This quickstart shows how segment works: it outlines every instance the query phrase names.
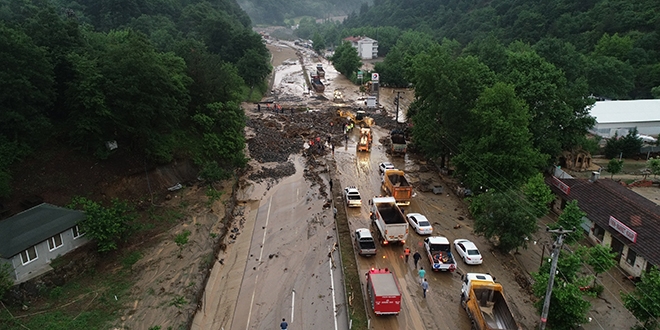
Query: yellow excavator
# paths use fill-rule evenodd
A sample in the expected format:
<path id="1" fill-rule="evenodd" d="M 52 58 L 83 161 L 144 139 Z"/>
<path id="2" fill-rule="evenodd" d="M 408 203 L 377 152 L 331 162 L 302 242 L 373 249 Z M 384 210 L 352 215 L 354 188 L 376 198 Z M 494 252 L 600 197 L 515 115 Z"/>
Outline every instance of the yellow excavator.
<path id="1" fill-rule="evenodd" d="M 350 108 L 341 108 L 337 110 L 339 116 L 349 119 L 354 124 L 359 127 L 371 127 L 375 124 L 373 118 L 366 116 L 366 112 L 362 110 L 354 110 Z"/>

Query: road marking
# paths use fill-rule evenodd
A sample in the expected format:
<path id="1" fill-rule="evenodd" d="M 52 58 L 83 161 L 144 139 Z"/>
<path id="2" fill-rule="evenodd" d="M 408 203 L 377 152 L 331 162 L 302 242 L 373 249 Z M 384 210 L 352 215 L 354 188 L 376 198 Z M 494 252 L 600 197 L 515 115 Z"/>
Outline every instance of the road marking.
<path id="1" fill-rule="evenodd" d="M 266 236 L 268 223 L 269 221 L 270 212 L 272 204 L 272 197 L 271 195 L 269 202 L 265 226 L 264 227 L 264 232 L 260 249 L 259 261 L 261 261 L 263 253 Z M 251 299 L 249 311 L 247 321 L 246 329 L 249 329 L 251 314 L 254 303 L 254 299 L 256 291 L 256 287 L 259 275 L 257 274 L 255 278 L 255 283 Z"/>
<path id="2" fill-rule="evenodd" d="M 290 317 L 291 323 L 293 323 L 294 317 L 294 312 L 295 294 L 295 290 L 292 290 L 292 294 L 291 311 L 291 319 Z"/>
<path id="3" fill-rule="evenodd" d="M 258 278 L 258 273 L 255 278 L 255 289 L 253 290 L 253 294 L 252 294 L 250 306 L 247 321 L 246 330 L 250 328 L 249 327 L 251 315 L 254 299 L 256 291 L 256 285 Z"/>
<path id="4" fill-rule="evenodd" d="M 269 202 L 268 210 L 267 213 L 266 222 L 264 227 L 264 231 L 261 245 L 260 249 L 259 262 L 260 260 L 261 262 L 263 253 L 266 236 L 270 213 L 272 204 L 272 200 L 273 196 L 271 196 Z"/>
<path id="5" fill-rule="evenodd" d="M 334 282 L 332 268 L 332 255 L 330 255 L 329 260 L 329 266 L 331 282 L 332 301 L 333 309 L 333 313 L 334 329 L 337 330 L 337 314 L 335 298 Z"/>

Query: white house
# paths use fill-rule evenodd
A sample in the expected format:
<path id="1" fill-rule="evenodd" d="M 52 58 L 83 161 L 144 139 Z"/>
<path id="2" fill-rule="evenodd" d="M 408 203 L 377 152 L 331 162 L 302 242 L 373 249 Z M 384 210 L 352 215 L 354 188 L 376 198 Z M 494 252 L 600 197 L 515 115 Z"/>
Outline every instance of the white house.
<path id="1" fill-rule="evenodd" d="M 79 222 L 85 219 L 85 214 L 80 211 L 58 207 L 50 204 L 43 203 L 6 219 L 0 222 L 0 264 L 9 262 L 11 273 L 16 283 L 20 283 L 52 270 L 49 263 L 57 257 L 65 254 L 88 242 L 83 233 L 78 226 Z"/>
<path id="2" fill-rule="evenodd" d="M 637 127 L 639 134 L 657 136 L 660 134 L 660 99 L 648 99 L 646 100 L 599 101 L 598 100 L 590 110 L 590 115 L 596 118 L 596 124 L 591 130 L 596 134 L 605 138 L 613 136 L 617 131 L 619 135 L 625 135 L 630 130 Z"/>
<path id="3" fill-rule="evenodd" d="M 367 37 L 359 36 L 356 37 L 353 36 L 343 39 L 350 42 L 353 47 L 357 49 L 359 57 L 362 59 L 373 59 L 378 57 L 378 44 L 376 40 Z"/>

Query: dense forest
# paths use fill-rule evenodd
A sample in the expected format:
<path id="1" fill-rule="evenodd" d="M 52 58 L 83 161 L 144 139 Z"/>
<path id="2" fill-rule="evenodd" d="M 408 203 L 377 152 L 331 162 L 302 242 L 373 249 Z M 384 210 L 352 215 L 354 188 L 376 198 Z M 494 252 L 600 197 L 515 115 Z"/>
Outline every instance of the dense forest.
<path id="1" fill-rule="evenodd" d="M 427 34 L 437 42 L 447 39 L 457 41 L 463 49 L 471 44 L 488 42 L 506 47 L 513 42 L 520 41 L 533 46 L 536 52 L 565 72 L 568 80 L 584 79 L 588 85 L 588 92 L 594 96 L 609 99 L 632 99 L 651 98 L 660 94 L 660 1 L 601 0 L 579 1 L 556 0 L 546 1 L 474 1 L 456 0 L 450 1 L 420 0 L 413 2 L 407 1 L 375 0 L 373 7 L 363 4 L 360 10 L 349 15 L 343 24 L 315 24 L 310 21 L 304 21 L 298 34 L 309 39 L 316 33 L 320 33 L 328 45 L 341 43 L 341 38 L 351 35 L 366 35 L 379 41 L 379 56 L 387 56 L 403 33 L 410 30 Z M 408 82 L 400 80 L 387 81 L 388 75 L 380 75 L 386 84 L 400 85 Z"/>
<path id="2" fill-rule="evenodd" d="M 11 194 L 11 167 L 20 165 L 21 160 L 48 144 L 55 144 L 101 159 L 116 157 L 143 159 L 151 164 L 165 163 L 180 158 L 193 159 L 208 179 L 226 177 L 236 167 L 245 164 L 243 129 L 246 121 L 240 103 L 254 93 L 254 97 L 260 97 L 265 77 L 270 73 L 269 54 L 259 35 L 252 31 L 250 19 L 233 0 L 200 0 L 178 1 L 152 0 L 88 0 L 68 1 L 24 0 L 0 0 L 0 197 Z"/>

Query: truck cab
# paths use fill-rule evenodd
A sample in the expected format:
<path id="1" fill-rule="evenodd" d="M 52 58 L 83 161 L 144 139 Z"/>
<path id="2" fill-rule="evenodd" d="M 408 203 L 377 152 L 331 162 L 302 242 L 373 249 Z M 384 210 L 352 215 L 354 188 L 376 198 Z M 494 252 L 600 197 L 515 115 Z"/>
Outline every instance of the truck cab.
<path id="1" fill-rule="evenodd" d="M 371 256 L 376 255 L 376 250 L 377 252 L 376 245 L 374 239 L 370 230 L 366 228 L 358 228 L 355 233 L 355 238 L 356 246 L 358 250 L 358 254 L 364 256 Z"/>

